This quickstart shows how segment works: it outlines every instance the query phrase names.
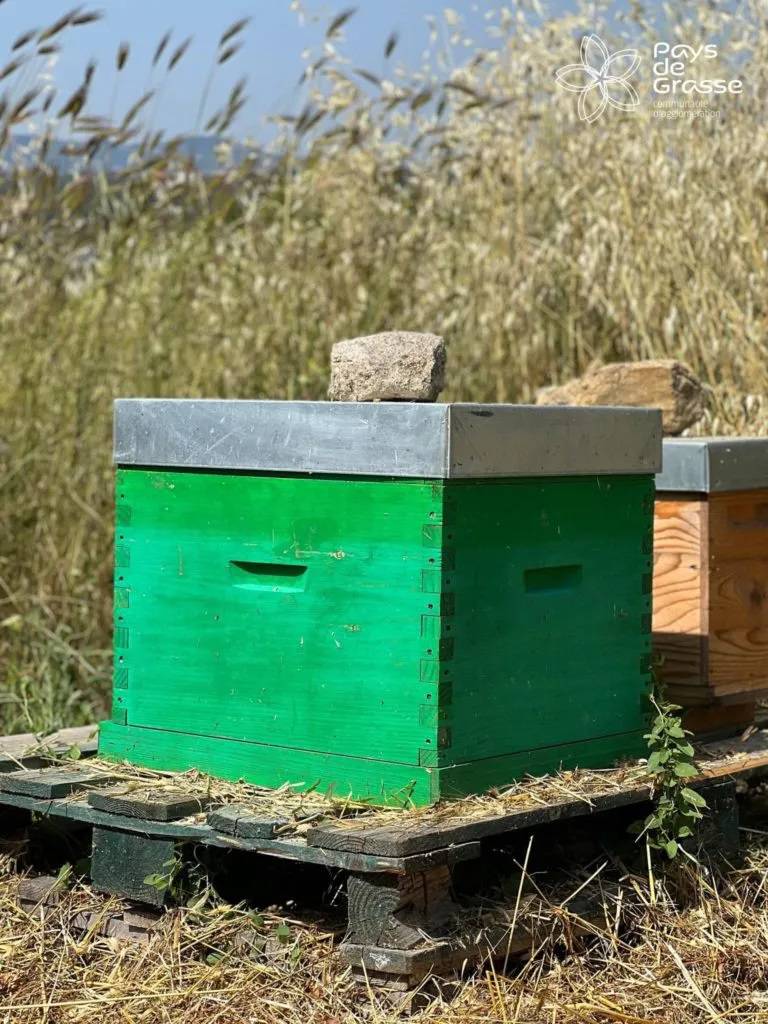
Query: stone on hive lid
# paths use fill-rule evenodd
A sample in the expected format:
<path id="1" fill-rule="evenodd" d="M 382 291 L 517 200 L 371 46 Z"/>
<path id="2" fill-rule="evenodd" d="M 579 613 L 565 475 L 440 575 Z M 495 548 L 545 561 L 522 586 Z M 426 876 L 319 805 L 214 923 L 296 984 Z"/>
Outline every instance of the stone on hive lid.
<path id="1" fill-rule="evenodd" d="M 328 398 L 337 401 L 435 401 L 443 388 L 446 353 L 444 340 L 437 335 L 400 331 L 394 331 L 341 341 L 333 346 L 331 357 L 331 379 Z"/>
<path id="2" fill-rule="evenodd" d="M 663 431 L 665 435 L 677 435 L 700 419 L 705 409 L 706 399 L 701 382 L 685 365 L 673 360 L 649 360 L 634 362 L 608 364 L 586 372 L 582 377 L 576 378 L 560 386 L 542 388 L 535 397 L 537 405 L 579 405 L 637 406 L 661 408 L 663 416 Z"/>

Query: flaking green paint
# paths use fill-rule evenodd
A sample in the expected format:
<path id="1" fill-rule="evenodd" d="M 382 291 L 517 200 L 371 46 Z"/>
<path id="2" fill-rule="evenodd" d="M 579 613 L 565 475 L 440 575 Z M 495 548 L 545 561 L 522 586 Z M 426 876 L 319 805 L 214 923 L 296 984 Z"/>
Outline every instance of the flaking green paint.
<path id="1" fill-rule="evenodd" d="M 189 768 L 274 786 L 286 781 L 372 800 L 423 803 L 508 782 L 524 773 L 577 764 L 595 766 L 640 753 L 649 675 L 652 478 L 635 476 L 439 481 L 148 470 L 118 469 L 115 601 L 115 664 L 113 718 L 102 730 L 100 749 L 106 755 L 171 769 Z"/>

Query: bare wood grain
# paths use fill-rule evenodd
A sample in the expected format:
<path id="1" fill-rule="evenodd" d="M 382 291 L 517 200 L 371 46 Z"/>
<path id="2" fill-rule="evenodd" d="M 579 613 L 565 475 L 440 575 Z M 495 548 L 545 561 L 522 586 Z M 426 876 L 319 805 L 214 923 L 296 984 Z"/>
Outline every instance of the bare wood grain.
<path id="1" fill-rule="evenodd" d="M 750 693 L 768 688 L 768 491 L 761 490 L 734 494 L 711 495 L 709 501 L 710 570 L 709 616 L 709 681 L 714 694 Z"/>
<path id="2" fill-rule="evenodd" d="M 654 651 L 659 679 L 668 685 L 681 683 L 706 688 L 706 639 L 708 631 L 708 591 L 707 568 L 708 509 L 706 501 L 686 499 L 656 499 L 654 520 L 653 627 Z"/>

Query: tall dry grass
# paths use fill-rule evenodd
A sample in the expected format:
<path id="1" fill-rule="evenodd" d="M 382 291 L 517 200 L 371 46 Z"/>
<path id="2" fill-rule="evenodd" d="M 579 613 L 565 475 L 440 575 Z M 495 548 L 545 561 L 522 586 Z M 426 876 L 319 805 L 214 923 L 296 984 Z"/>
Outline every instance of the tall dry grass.
<path id="1" fill-rule="evenodd" d="M 448 398 L 515 402 L 597 360 L 672 355 L 688 362 L 715 389 L 708 427 L 728 432 L 765 428 L 768 186 L 768 136 L 764 130 L 768 37 L 762 3 L 727 13 L 697 0 L 654 15 L 635 4 L 631 20 L 621 24 L 608 4 L 584 4 L 578 12 L 550 19 L 533 4 L 518 2 L 489 16 L 490 47 L 469 40 L 453 12 L 435 22 L 432 47 L 421 70 L 399 73 L 395 40 L 382 41 L 384 74 L 360 70 L 344 56 L 343 25 L 336 19 L 307 71 L 304 109 L 283 124 L 270 162 L 240 166 L 204 181 L 140 126 L 151 101 L 118 125 L 91 118 L 90 74 L 73 97 L 34 96 L 37 66 L 80 25 L 70 23 L 21 43 L 4 81 L 3 120 L 8 131 L 29 117 L 80 138 L 86 157 L 132 138 L 146 140 L 145 158 L 117 180 L 85 171 L 72 181 L 62 180 L 41 161 L 8 170 L 0 188 L 0 703 L 0 730 L 48 728 L 102 713 L 109 676 L 111 541 L 110 402 L 118 395 L 318 398 L 325 392 L 329 346 L 342 337 L 397 327 L 443 333 L 451 346 Z M 722 116 L 713 121 L 655 121 L 650 115 L 647 56 L 655 38 L 721 42 L 724 58 L 738 62 L 746 94 L 716 101 Z M 577 58 L 577 38 L 592 29 L 618 45 L 623 34 L 644 52 L 642 111 L 609 113 L 593 127 L 577 121 L 575 98 L 555 87 L 552 70 Z M 221 111 L 208 111 L 212 131 L 226 131 L 246 93 L 237 83 Z M 214 71 L 227 74 L 226 50 L 241 37 L 235 32 L 214 54 Z M 170 42 L 159 53 L 157 70 L 186 58 Z M 115 76 L 132 56 L 116 54 Z"/>

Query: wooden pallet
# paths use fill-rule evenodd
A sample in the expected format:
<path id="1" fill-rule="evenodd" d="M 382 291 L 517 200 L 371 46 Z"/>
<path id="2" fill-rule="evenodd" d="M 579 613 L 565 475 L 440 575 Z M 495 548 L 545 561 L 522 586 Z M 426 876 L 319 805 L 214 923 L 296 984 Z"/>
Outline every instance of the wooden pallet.
<path id="1" fill-rule="evenodd" d="M 573 795 L 575 780 L 567 776 L 572 795 L 559 800 L 551 794 L 563 785 L 557 777 L 535 781 L 496 797 L 465 800 L 427 810 L 396 814 L 369 809 L 342 821 L 330 814 L 307 829 L 288 814 L 263 813 L 255 799 L 246 806 L 231 803 L 215 805 L 184 789 L 154 794 L 119 781 L 120 768 L 89 760 L 40 767 L 41 751 L 23 751 L 17 740 L 0 742 L 0 750 L 14 748 L 15 768 L 0 773 L 0 832 L 5 814 L 17 824 L 19 812 L 79 823 L 92 829 L 91 883 L 96 890 L 159 909 L 169 901 L 171 885 L 156 885 L 156 877 L 168 874 L 168 865 L 193 846 L 244 851 L 272 858 L 336 868 L 347 873 L 348 931 L 342 950 L 351 965 L 370 980 L 406 987 L 416 984 L 428 973 L 445 973 L 487 954 L 491 942 L 486 935 L 480 942 L 455 933 L 456 908 L 451 893 L 452 872 L 460 862 L 482 858 L 486 840 L 498 840 L 559 821 L 593 817 L 649 801 L 650 791 L 638 768 L 587 774 L 591 785 L 583 797 Z M 768 765 L 768 729 L 746 739 L 707 744 L 700 752 L 701 775 L 694 784 L 706 788 L 713 819 L 703 842 L 732 850 L 739 840 L 733 778 Z"/>

